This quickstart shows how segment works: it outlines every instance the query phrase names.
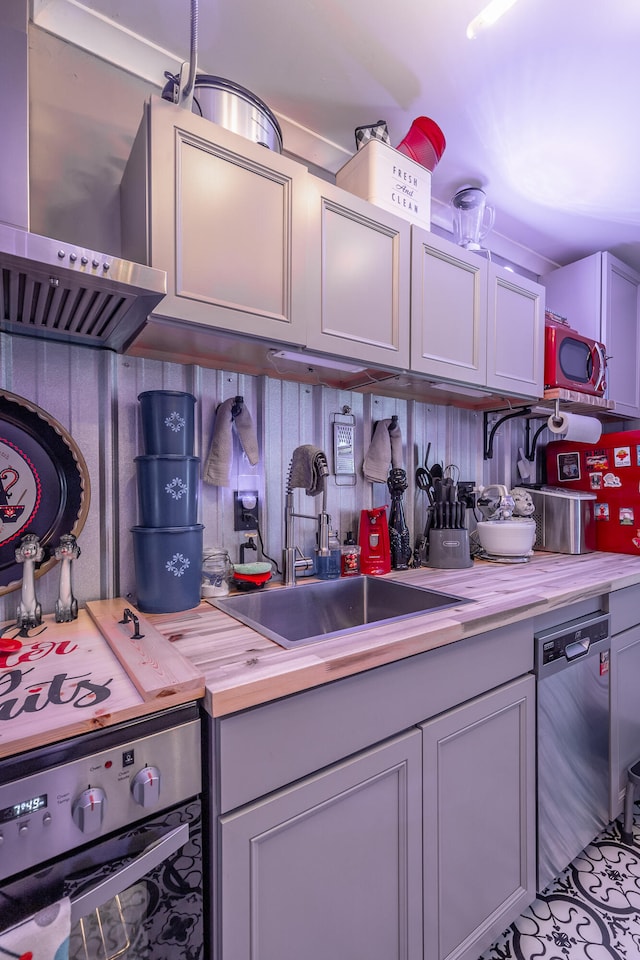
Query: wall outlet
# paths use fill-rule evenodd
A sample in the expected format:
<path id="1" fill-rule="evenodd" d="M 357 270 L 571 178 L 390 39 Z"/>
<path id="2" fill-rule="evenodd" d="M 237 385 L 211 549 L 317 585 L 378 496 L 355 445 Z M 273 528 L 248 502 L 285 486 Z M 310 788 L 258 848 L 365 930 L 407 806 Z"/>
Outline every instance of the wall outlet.
<path id="1" fill-rule="evenodd" d="M 465 504 L 467 508 L 475 509 L 476 503 L 476 482 L 467 481 L 458 483 L 458 499 Z"/>
<path id="2" fill-rule="evenodd" d="M 249 530 L 253 531 L 257 530 L 259 517 L 258 511 L 259 507 L 258 491 L 236 491 L 234 494 L 234 531 L 240 531 Z"/>

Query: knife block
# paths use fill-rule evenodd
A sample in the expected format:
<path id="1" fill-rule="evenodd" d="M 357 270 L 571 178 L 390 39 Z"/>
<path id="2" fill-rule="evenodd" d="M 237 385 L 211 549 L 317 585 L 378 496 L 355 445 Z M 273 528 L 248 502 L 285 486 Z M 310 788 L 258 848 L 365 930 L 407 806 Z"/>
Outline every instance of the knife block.
<path id="1" fill-rule="evenodd" d="M 435 568 L 465 568 L 471 566 L 473 562 L 470 552 L 469 537 L 468 530 L 464 528 L 451 528 L 449 529 L 432 529 L 429 534 L 429 550 L 427 566 Z"/>

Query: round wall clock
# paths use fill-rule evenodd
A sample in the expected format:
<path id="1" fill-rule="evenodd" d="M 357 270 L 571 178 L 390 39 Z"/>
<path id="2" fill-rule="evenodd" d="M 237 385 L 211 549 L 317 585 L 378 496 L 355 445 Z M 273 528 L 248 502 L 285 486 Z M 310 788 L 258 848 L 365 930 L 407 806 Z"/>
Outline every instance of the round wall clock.
<path id="1" fill-rule="evenodd" d="M 90 484 L 86 463 L 73 439 L 57 421 L 36 405 L 16 395 L 0 390 L 0 595 L 19 588 L 22 578 L 22 564 L 16 562 L 15 552 L 25 534 L 37 534 L 46 557 L 35 574 L 40 577 L 56 562 L 53 553 L 62 534 L 72 533 L 77 537 L 85 523 L 90 501 Z"/>

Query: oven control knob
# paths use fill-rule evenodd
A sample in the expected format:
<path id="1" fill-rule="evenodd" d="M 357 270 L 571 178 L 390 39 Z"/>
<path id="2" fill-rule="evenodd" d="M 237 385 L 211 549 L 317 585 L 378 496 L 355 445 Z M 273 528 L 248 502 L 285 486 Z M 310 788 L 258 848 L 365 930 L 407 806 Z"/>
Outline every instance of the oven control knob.
<path id="1" fill-rule="evenodd" d="M 135 802 L 146 808 L 154 805 L 158 802 L 160 794 L 160 772 L 156 766 L 144 766 L 134 777 L 132 783 L 132 791 Z"/>
<path id="2" fill-rule="evenodd" d="M 78 796 L 72 807 L 72 816 L 75 823 L 83 833 L 95 833 L 100 829 L 103 821 L 106 804 L 106 796 L 103 790 L 97 787 L 89 787 Z"/>

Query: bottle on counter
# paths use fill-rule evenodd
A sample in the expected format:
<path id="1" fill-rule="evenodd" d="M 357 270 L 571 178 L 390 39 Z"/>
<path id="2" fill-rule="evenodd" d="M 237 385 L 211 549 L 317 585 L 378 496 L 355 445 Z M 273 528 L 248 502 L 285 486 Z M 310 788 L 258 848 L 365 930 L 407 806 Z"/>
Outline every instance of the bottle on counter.
<path id="1" fill-rule="evenodd" d="M 201 598 L 225 596 L 229 593 L 229 581 L 232 569 L 228 551 L 220 547 L 205 548 L 203 557 L 201 593 Z"/>
<path id="2" fill-rule="evenodd" d="M 340 577 L 341 569 L 341 549 L 337 533 L 329 533 L 328 544 L 328 553 L 324 554 L 319 550 L 316 551 L 316 574 L 319 579 L 336 579 Z"/>
<path id="3" fill-rule="evenodd" d="M 360 555 L 361 547 L 355 542 L 352 531 L 348 531 L 341 550 L 341 576 L 346 577 L 360 574 Z"/>

